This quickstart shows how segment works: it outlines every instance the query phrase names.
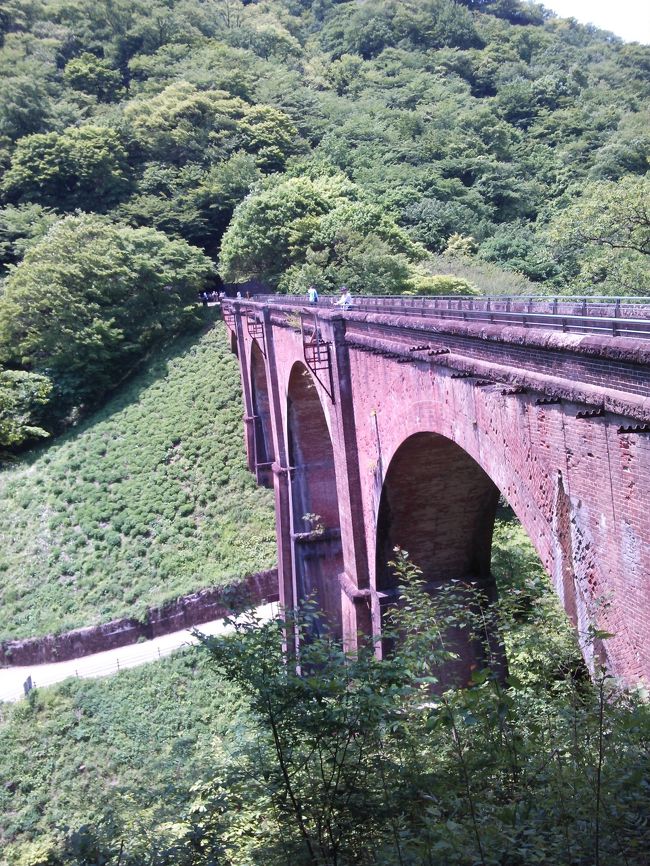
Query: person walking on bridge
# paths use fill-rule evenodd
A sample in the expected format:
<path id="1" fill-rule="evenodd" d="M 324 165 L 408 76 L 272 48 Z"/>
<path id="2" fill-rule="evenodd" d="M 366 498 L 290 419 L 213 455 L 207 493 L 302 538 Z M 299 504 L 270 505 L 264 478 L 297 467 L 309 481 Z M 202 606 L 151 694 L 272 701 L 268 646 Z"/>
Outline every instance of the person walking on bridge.
<path id="1" fill-rule="evenodd" d="M 317 290 L 315 286 L 310 285 L 308 289 L 307 296 L 309 304 L 314 305 L 318 303 L 319 298 Z"/>
<path id="2" fill-rule="evenodd" d="M 342 307 L 344 311 L 348 310 L 352 304 L 352 298 L 350 290 L 345 285 L 341 287 L 341 297 L 336 301 L 334 305 Z"/>

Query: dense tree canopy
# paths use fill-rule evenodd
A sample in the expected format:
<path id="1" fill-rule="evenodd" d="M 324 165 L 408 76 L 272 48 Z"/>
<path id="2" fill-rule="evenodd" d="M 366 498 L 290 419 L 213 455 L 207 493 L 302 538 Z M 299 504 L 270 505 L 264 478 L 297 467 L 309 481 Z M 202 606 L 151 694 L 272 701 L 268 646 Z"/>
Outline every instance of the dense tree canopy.
<path id="1" fill-rule="evenodd" d="M 538 4 L 516 0 L 249 0 L 31 0 L 22 4 L 8 0 L 0 12 L 0 278 L 4 278 L 2 355 L 13 369 L 78 377 L 91 351 L 100 387 L 124 373 L 155 332 L 147 313 L 137 336 L 118 310 L 141 302 L 142 261 L 150 254 L 157 264 L 163 240 L 205 274 L 204 253 L 226 281 L 259 278 L 280 291 L 302 292 L 311 282 L 328 291 L 344 283 L 361 292 L 531 291 L 636 294 L 647 291 L 647 223 L 643 206 L 649 167 L 648 113 L 650 49 L 554 16 Z M 119 238 L 114 251 L 97 253 L 97 239 L 71 256 L 55 239 L 92 225 L 99 236 Z M 44 296 L 56 297 L 56 309 L 68 323 L 70 341 L 30 322 Z M 188 288 L 170 296 L 163 329 L 181 327 L 184 308 L 201 279 L 179 278 Z M 94 270 L 128 269 L 118 300 L 114 284 L 89 279 Z M 96 295 L 72 304 L 73 282 L 94 284 Z M 58 232 L 56 222 L 78 212 L 106 215 L 105 223 L 77 215 Z M 101 353 L 111 355 L 104 382 Z M 54 275 L 47 291 L 45 268 Z"/>
<path id="2" fill-rule="evenodd" d="M 21 139 L 15 150 L 10 168 L 4 177 L 3 188 L 10 201 L 34 201 L 63 210 L 83 209 L 104 211 L 118 202 L 128 188 L 127 155 L 116 130 L 88 125 L 78 128 L 73 126 L 62 133 L 35 134 Z"/>
<path id="3" fill-rule="evenodd" d="M 237 98 L 233 99 L 226 92 L 217 90 L 201 90 L 185 81 L 170 85 L 153 97 L 145 96 L 129 102 L 124 108 L 124 118 L 132 140 L 149 155 L 162 158 L 169 162 L 181 164 L 189 159 L 202 159 L 209 148 L 217 159 L 225 155 L 234 142 L 237 126 L 237 120 L 243 116 L 245 105 Z"/>
<path id="4" fill-rule="evenodd" d="M 8 277 L 0 301 L 0 362 L 50 376 L 56 384 L 59 397 L 69 404 L 96 397 L 123 378 L 143 352 L 162 335 L 173 332 L 192 320 L 192 303 L 210 272 L 209 259 L 182 240 L 173 240 L 152 229 L 115 225 L 101 216 L 71 216 L 57 223 L 40 242 L 34 245 Z"/>
<path id="5" fill-rule="evenodd" d="M 64 75 L 64 82 L 74 89 L 96 96 L 99 101 L 111 101 L 122 93 L 122 84 L 120 72 L 114 69 L 105 61 L 88 52 L 85 52 L 77 57 L 73 57 L 65 66 Z"/>
<path id="6" fill-rule="evenodd" d="M 4 272 L 8 265 L 18 263 L 32 244 L 39 240 L 58 219 L 58 215 L 54 210 L 35 203 L 27 203 L 18 206 L 8 205 L 0 210 L 0 272 Z"/>
<path id="7" fill-rule="evenodd" d="M 268 280 L 278 279 L 297 257 L 316 231 L 319 224 L 318 218 L 329 210 L 335 203 L 321 183 L 305 178 L 293 178 L 275 184 L 246 200 L 239 208 L 234 219 L 224 237 L 221 254 L 221 269 L 226 279 L 245 279 L 257 275 Z"/>
<path id="8" fill-rule="evenodd" d="M 616 181 L 599 181 L 586 184 L 576 199 L 551 222 L 547 232 L 559 258 L 573 261 L 576 285 L 588 291 L 593 287 L 605 293 L 632 294 L 647 283 L 650 261 L 650 175 L 636 176 L 627 175 Z"/>

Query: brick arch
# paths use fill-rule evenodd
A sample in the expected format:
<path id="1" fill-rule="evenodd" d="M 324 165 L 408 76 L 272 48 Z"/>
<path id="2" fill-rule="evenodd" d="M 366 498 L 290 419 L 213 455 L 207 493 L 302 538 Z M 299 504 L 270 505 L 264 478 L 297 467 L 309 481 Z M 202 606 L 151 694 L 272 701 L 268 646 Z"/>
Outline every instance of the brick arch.
<path id="1" fill-rule="evenodd" d="M 435 433 L 418 433 L 405 440 L 391 460 L 384 480 L 377 523 L 377 590 L 390 589 L 394 584 L 387 562 L 395 545 L 408 549 L 413 561 L 421 567 L 427 580 L 437 582 L 450 578 L 488 579 L 490 574 L 490 556 L 492 532 L 500 490 L 489 476 L 470 455 L 450 439 Z"/>
<path id="2" fill-rule="evenodd" d="M 375 576 L 377 521 L 386 471 L 401 445 L 413 434 L 432 432 L 453 441 L 480 466 L 512 505 L 580 634 L 593 626 L 615 635 L 603 645 L 611 672 L 629 685 L 650 680 L 650 511 L 646 506 L 650 463 L 650 348 L 632 332 L 610 336 L 603 331 L 566 333 L 547 327 L 546 317 L 564 313 L 589 329 L 604 316 L 619 316 L 615 308 L 599 305 L 591 312 L 572 304 L 538 305 L 535 322 L 529 321 L 530 307 L 505 319 L 489 298 L 440 308 L 438 302 L 406 304 L 371 299 L 353 311 L 318 309 L 319 333 L 328 349 L 325 367 L 319 368 L 332 393 L 315 385 L 334 447 L 344 562 L 338 583 L 343 593 L 344 639 L 354 646 L 358 633 L 379 634 Z M 293 525 L 291 494 L 291 474 L 287 436 L 287 398 L 292 368 L 305 357 L 304 337 L 291 327 L 290 316 L 303 313 L 303 303 L 268 297 L 243 305 L 226 300 L 223 307 L 237 341 L 245 407 L 247 454 L 252 468 L 253 417 L 249 371 L 250 347 L 259 327 L 251 327 L 251 311 L 263 327 L 276 459 L 274 477 L 281 597 L 290 607 L 295 603 L 297 579 L 293 538 L 303 525 Z M 650 320 L 650 304 L 633 311 Z"/>
<path id="3" fill-rule="evenodd" d="M 304 364 L 297 362 L 292 368 L 288 383 L 287 404 L 287 436 L 290 471 L 290 484 L 293 548 L 296 582 L 295 599 L 299 603 L 312 596 L 324 614 L 331 632 L 338 638 L 342 635 L 341 610 L 341 595 L 337 577 L 343 570 L 339 509 L 336 482 L 334 452 L 326 418 L 314 380 Z M 313 532 L 314 525 L 304 519 L 304 514 L 317 514 L 324 531 Z"/>
<path id="4" fill-rule="evenodd" d="M 269 488 L 273 487 L 271 466 L 274 459 L 274 453 L 271 414 L 265 360 L 258 343 L 254 340 L 251 345 L 250 356 L 250 376 L 251 398 L 253 414 L 253 435 L 254 461 L 256 476 L 259 482 Z"/>
<path id="5" fill-rule="evenodd" d="M 382 440 L 382 459 L 385 470 L 376 476 L 374 501 L 375 583 L 381 594 L 383 582 L 389 593 L 393 588 L 380 569 L 380 533 L 385 525 L 380 520 L 386 480 L 395 459 L 402 456 L 401 450 L 410 440 L 423 435 L 436 436 L 447 441 L 467 455 L 467 459 L 495 485 L 513 509 L 535 550 L 567 614 L 577 630 L 577 637 L 587 666 L 592 669 L 596 658 L 606 661 L 606 647 L 590 643 L 586 638 L 591 623 L 615 635 L 622 645 L 628 642 L 626 626 L 613 612 L 596 610 L 585 587 L 585 581 L 576 570 L 576 562 L 595 587 L 601 578 L 591 539 L 582 527 L 581 502 L 568 496 L 564 468 L 554 468 L 546 460 L 544 455 L 531 452 L 523 440 L 521 447 L 513 435 L 503 436 L 503 428 L 486 422 L 485 418 L 499 418 L 498 403 L 477 425 L 476 417 L 462 401 L 456 400 L 450 406 L 422 400 L 402 405 L 399 420 L 392 413 L 388 441 Z M 468 533 L 464 555 L 476 562 L 488 562 L 492 530 L 491 526 L 480 529 L 484 536 L 489 531 L 490 543 L 486 554 L 476 539 L 472 550 Z M 515 431 L 525 429 L 526 419 L 510 415 L 508 422 Z M 491 595 L 496 597 L 495 585 L 480 575 L 480 568 L 478 577 Z M 393 550 L 384 539 L 381 555 Z M 411 452 L 411 466 L 415 466 L 418 458 Z M 470 654 L 464 653 L 469 664 L 475 663 Z M 413 550 L 409 550 L 414 562 L 420 565 Z M 376 621 L 380 621 L 380 611 L 375 610 Z M 409 549 L 409 542 L 396 542 Z M 575 556 L 575 546 L 580 548 L 579 556 Z M 451 573 L 448 577 L 464 577 Z"/>
<path id="6" fill-rule="evenodd" d="M 408 551 L 412 562 L 420 568 L 429 591 L 433 593 L 454 579 L 471 582 L 479 586 L 490 600 L 496 600 L 496 588 L 490 567 L 492 536 L 500 489 L 475 459 L 451 439 L 433 432 L 420 432 L 407 437 L 396 450 L 390 462 L 383 481 L 376 526 L 376 587 L 379 595 L 382 620 L 386 609 L 397 599 L 396 579 L 388 562 L 394 557 L 393 548 L 398 546 Z M 466 632 L 450 628 L 445 635 L 445 644 L 459 655 L 458 660 L 447 664 L 440 677 L 444 685 L 467 683 L 473 668 L 483 666 L 489 653 L 504 667 L 504 654 L 497 634 L 489 636 L 487 642 L 468 639 Z"/>
<path id="7" fill-rule="evenodd" d="M 374 500 L 374 522 L 376 531 L 379 525 L 378 516 L 388 472 L 401 450 L 409 441 L 421 436 L 429 436 L 444 440 L 464 454 L 474 467 L 487 477 L 508 502 L 528 536 L 552 582 L 558 584 L 552 569 L 559 552 L 550 519 L 537 494 L 536 487 L 543 487 L 549 499 L 557 498 L 562 479 L 552 474 L 548 466 L 531 462 L 531 455 L 510 452 L 509 445 L 487 426 L 477 431 L 474 417 L 466 412 L 462 405 L 455 404 L 451 413 L 430 401 L 422 400 L 404 405 L 398 420 L 391 416 L 391 431 L 396 430 L 397 436 L 382 437 L 382 456 L 383 470 L 376 480 Z M 454 449 L 450 448 L 450 454 L 455 454 Z"/>

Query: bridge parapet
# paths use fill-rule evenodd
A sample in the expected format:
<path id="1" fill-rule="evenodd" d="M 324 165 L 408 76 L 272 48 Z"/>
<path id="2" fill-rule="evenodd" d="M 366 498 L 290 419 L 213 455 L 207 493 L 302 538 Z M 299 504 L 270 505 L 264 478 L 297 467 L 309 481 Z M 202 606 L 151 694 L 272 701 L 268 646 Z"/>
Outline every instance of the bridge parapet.
<path id="1" fill-rule="evenodd" d="M 361 298 L 347 311 L 334 308 L 332 297 L 324 307 L 309 306 L 297 298 L 271 295 L 258 300 L 226 303 L 227 316 L 238 302 L 247 321 L 267 308 L 274 326 L 299 329 L 301 317 L 328 322 L 334 317 L 343 318 L 346 343 L 352 348 L 401 359 L 400 363 L 433 363 L 506 385 L 528 388 L 539 393 L 613 411 L 645 423 L 650 421 L 650 341 L 650 302 L 618 305 L 618 316 L 609 316 L 618 304 L 591 304 L 597 312 L 572 317 L 565 329 L 567 314 L 530 311 L 531 299 L 517 300 L 527 310 L 511 310 L 497 318 L 501 311 L 489 311 L 489 304 L 507 305 L 509 299 L 482 299 L 481 309 L 436 307 L 437 299 L 393 298 Z M 443 299 L 448 305 L 477 304 L 476 299 Z M 555 298 L 537 302 L 539 308 L 554 304 Z M 573 300 L 565 306 L 573 309 Z"/>
<path id="2" fill-rule="evenodd" d="M 609 336 L 632 336 L 638 339 L 650 339 L 650 297 L 607 298 L 603 297 L 537 296 L 498 296 L 490 297 L 466 296 L 382 296 L 356 296 L 351 309 L 355 311 L 438 318 L 534 328 L 542 328 L 573 333 L 588 333 Z M 258 295 L 252 303 L 270 306 L 298 309 L 306 305 L 297 296 Z M 337 302 L 336 296 L 320 296 L 318 307 L 332 308 Z"/>

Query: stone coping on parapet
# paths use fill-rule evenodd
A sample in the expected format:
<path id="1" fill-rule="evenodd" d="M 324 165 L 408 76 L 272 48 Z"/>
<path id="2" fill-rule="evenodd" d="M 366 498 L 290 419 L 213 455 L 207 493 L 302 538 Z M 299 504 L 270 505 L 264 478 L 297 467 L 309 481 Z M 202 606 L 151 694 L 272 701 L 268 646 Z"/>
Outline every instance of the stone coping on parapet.
<path id="1" fill-rule="evenodd" d="M 447 368 L 475 380 L 477 384 L 493 386 L 499 389 L 512 389 L 508 393 L 524 393 L 528 391 L 576 404 L 599 408 L 623 418 L 632 418 L 646 423 L 650 421 L 650 397 L 593 384 L 583 383 L 570 378 L 516 368 L 509 365 L 475 359 L 448 351 L 444 353 L 435 352 L 432 357 L 417 357 L 396 343 L 368 338 L 354 337 L 346 341 L 352 349 L 383 351 L 394 358 L 398 356 L 410 362 L 428 363 Z"/>
<path id="2" fill-rule="evenodd" d="M 485 341 L 549 350 L 556 350 L 623 361 L 643 365 L 650 365 L 650 342 L 624 336 L 617 337 L 546 330 L 542 327 L 491 324 L 444 319 L 432 323 L 431 318 L 420 318 L 413 316 L 394 316 L 371 313 L 357 313 L 350 311 L 345 316 L 352 321 L 367 322 L 395 328 L 425 333 L 457 335 Z"/>
<path id="3" fill-rule="evenodd" d="M 263 602 L 274 602 L 278 600 L 278 575 L 277 568 L 249 575 L 238 583 L 228 587 L 211 587 L 149 609 L 143 621 L 132 618 L 122 618 L 105 623 L 81 628 L 55 635 L 3 641 L 0 645 L 0 667 L 44 664 L 70 660 L 148 640 L 217 619 L 246 604 L 257 605 Z"/>
<path id="4" fill-rule="evenodd" d="M 270 301 L 241 300 L 229 301 L 241 309 L 268 309 L 275 314 L 271 323 L 277 325 L 286 325 L 286 316 L 302 313 L 328 321 L 341 320 L 360 323 L 371 323 L 401 330 L 426 334 L 448 334 L 469 337 L 478 340 L 569 352 L 589 356 L 606 358 L 642 365 L 650 365 L 650 340 L 636 338 L 632 336 L 615 336 L 545 328 L 543 322 L 527 325 L 503 324 L 437 317 L 434 308 L 428 316 L 355 310 L 353 305 L 350 310 L 344 311 L 327 307 L 317 307 L 297 301 L 295 305 Z M 577 316 L 577 320 L 590 318 Z"/>

